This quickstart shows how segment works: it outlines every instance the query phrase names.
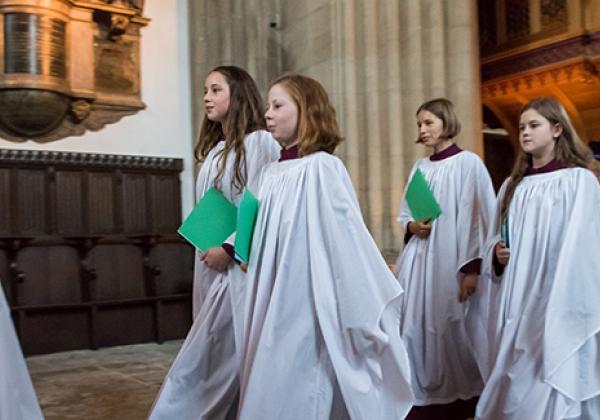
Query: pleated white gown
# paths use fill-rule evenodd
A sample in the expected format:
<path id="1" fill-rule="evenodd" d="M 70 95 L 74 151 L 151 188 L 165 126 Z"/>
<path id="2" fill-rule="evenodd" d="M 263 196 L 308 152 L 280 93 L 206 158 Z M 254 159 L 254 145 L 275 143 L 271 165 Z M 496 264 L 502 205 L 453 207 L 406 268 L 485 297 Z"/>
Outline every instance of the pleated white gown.
<path id="1" fill-rule="evenodd" d="M 418 168 L 422 171 L 443 211 L 439 218 L 432 223 L 431 233 L 426 240 L 413 236 L 406 245 L 397 262 L 398 279 L 405 292 L 403 299 L 402 336 L 406 344 L 412 367 L 412 382 L 416 405 L 445 404 L 460 399 L 467 400 L 480 394 L 483 384 L 465 325 L 465 314 L 469 304 L 458 302 L 460 280 L 462 276 L 460 269 L 468 263 L 483 256 L 483 249 L 493 214 L 495 202 L 493 187 L 487 170 L 478 156 L 468 151 L 463 151 L 439 161 L 431 161 L 428 157 L 419 160 L 413 168 L 409 180 Z M 404 199 L 397 220 L 404 228 L 413 219 Z"/>
<path id="2" fill-rule="evenodd" d="M 32 420 L 43 419 L 43 415 L 38 402 L 27 368 L 13 325 L 8 305 L 0 285 L 0 420 Z"/>
<path id="3" fill-rule="evenodd" d="M 194 321 L 183 345 L 168 373 L 153 406 L 150 419 L 175 420 L 224 420 L 235 401 L 239 389 L 240 347 L 242 328 L 239 324 L 242 317 L 245 289 L 245 276 L 237 265 L 233 264 L 222 274 L 207 267 L 200 259 L 201 254 L 197 250 L 194 278 L 193 302 L 194 306 Z M 246 136 L 245 141 L 246 152 L 247 186 L 251 187 L 256 181 L 261 169 L 268 163 L 278 160 L 281 148 L 267 131 L 257 131 Z M 197 183 L 197 198 L 202 197 L 207 190 L 214 185 L 218 170 L 219 154 L 225 143 L 221 142 L 211 150 L 199 173 Z M 228 199 L 237 205 L 241 197 L 240 192 L 230 186 L 234 175 L 232 169 L 234 156 L 229 156 L 226 171 L 219 188 Z"/>
<path id="4" fill-rule="evenodd" d="M 394 420 L 404 418 L 412 404 L 408 359 L 399 332 L 399 307 L 402 290 L 392 275 L 364 224 L 351 182 L 344 166 L 338 158 L 324 152 L 318 152 L 305 157 L 269 165 L 263 173 L 259 195 L 261 205 L 256 226 L 247 281 L 248 287 L 244 326 L 245 345 L 243 352 L 239 419 L 244 420 L 308 420 L 345 419 Z"/>
<path id="5" fill-rule="evenodd" d="M 500 239 L 499 228 L 489 242 L 488 277 L 472 314 L 474 329 L 487 332 L 487 340 L 481 340 L 478 355 L 487 382 L 477 408 L 477 418 L 482 420 L 565 419 L 600 420 L 600 245 L 600 184 L 590 171 L 580 168 L 568 168 L 549 173 L 526 176 L 516 188 L 509 210 L 510 259 L 502 275 L 497 278 L 491 267 L 492 248 Z M 497 225 L 506 182 L 499 193 L 496 220 Z"/>

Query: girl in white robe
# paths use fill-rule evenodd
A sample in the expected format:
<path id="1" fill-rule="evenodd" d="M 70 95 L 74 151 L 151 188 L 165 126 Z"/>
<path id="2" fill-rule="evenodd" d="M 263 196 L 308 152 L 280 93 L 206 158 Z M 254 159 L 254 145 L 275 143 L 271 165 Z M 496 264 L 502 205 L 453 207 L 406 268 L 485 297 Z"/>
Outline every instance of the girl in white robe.
<path id="1" fill-rule="evenodd" d="M 399 332 L 399 301 L 403 292 L 392 275 L 364 224 L 352 185 L 343 163 L 331 154 L 341 140 L 333 108 L 323 87 L 315 80 L 299 75 L 286 75 L 275 81 L 269 91 L 266 117 L 268 129 L 284 148 L 283 161 L 268 165 L 262 173 L 259 191 L 260 206 L 247 276 L 248 288 L 245 318 L 245 344 L 242 364 L 239 420 L 324 420 L 328 419 L 381 420 L 403 419 L 412 404 L 408 359 Z"/>
<path id="2" fill-rule="evenodd" d="M 241 328 L 239 322 L 244 300 L 244 275 L 234 261 L 233 236 L 220 247 L 212 248 L 203 254 L 198 251 L 195 265 L 193 299 L 194 321 L 186 339 L 165 380 L 150 415 L 150 419 L 205 419 L 215 420 L 224 419 L 229 411 L 235 413 L 235 401 L 239 388 L 239 353 Z M 195 153 L 202 165 L 197 178 L 196 191 L 199 200 L 210 187 L 217 187 L 229 201 L 237 205 L 241 198 L 243 187 L 254 183 L 263 166 L 279 158 L 280 146 L 264 128 L 263 105 L 255 83 L 245 70 L 231 66 L 220 66 L 211 71 L 206 80 L 204 101 L 206 113 Z"/>
<path id="3" fill-rule="evenodd" d="M 499 193 L 494 232 L 489 242 L 488 282 L 485 293 L 478 297 L 478 312 L 473 314 L 475 324 L 488 333 L 488 340 L 480 343 L 480 360 L 486 383 L 478 404 L 476 418 L 484 420 L 563 419 L 600 420 L 600 303 L 600 186 L 592 171 L 585 169 L 592 164 L 591 151 L 579 140 L 563 107 L 553 98 L 537 98 L 528 103 L 520 113 L 520 153 L 510 178 L 505 181 Z"/>
<path id="4" fill-rule="evenodd" d="M 27 368 L 13 325 L 8 305 L 0 285 L 0 420 L 32 420 L 43 419 L 43 417 Z"/>
<path id="5" fill-rule="evenodd" d="M 402 336 L 406 344 L 412 368 L 412 381 L 416 407 L 408 418 L 437 419 L 444 414 L 453 419 L 472 417 L 476 401 L 462 402 L 480 395 L 483 384 L 474 355 L 470 347 L 465 325 L 466 299 L 475 292 L 485 241 L 492 216 L 495 197 L 490 177 L 480 158 L 473 153 L 461 150 L 452 140 L 459 133 L 460 125 L 450 101 L 441 98 L 425 102 L 417 111 L 417 122 L 419 129 L 419 142 L 433 150 L 433 154 L 416 162 L 410 174 L 409 181 L 417 169 L 422 172 L 441 208 L 441 215 L 431 223 L 414 220 L 404 198 L 397 221 L 405 228 L 407 243 L 397 262 L 397 277 L 404 290 L 402 316 Z"/>

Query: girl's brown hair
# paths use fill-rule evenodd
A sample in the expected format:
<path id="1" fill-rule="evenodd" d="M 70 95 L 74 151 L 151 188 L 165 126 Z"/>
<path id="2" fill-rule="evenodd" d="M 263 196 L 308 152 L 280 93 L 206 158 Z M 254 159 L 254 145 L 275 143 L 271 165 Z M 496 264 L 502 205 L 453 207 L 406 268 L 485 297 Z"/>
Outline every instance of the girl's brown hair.
<path id="1" fill-rule="evenodd" d="M 336 118 L 336 113 L 325 90 L 319 82 L 309 77 L 295 74 L 288 74 L 280 77 L 273 81 L 271 86 L 278 84 L 282 85 L 294 101 L 298 109 L 297 137 L 299 141 L 299 155 L 305 156 L 318 151 L 325 151 L 331 154 L 342 140 Z"/>
<path id="2" fill-rule="evenodd" d="M 211 149 L 226 135 L 224 149 L 219 152 L 220 158 L 218 172 L 214 183 L 218 186 L 224 175 L 227 159 L 230 153 L 235 153 L 233 186 L 241 192 L 247 180 L 246 155 L 244 144 L 244 139 L 247 134 L 265 128 L 265 123 L 263 115 L 264 107 L 261 96 L 254 80 L 245 70 L 235 66 L 220 66 L 213 69 L 210 73 L 219 72 L 225 79 L 229 87 L 230 95 L 229 107 L 223 123 L 211 121 L 205 116 L 202 123 L 198 142 L 194 150 L 195 157 L 198 163 L 203 163 Z"/>
<path id="3" fill-rule="evenodd" d="M 554 154 L 557 161 L 568 167 L 581 167 L 591 169 L 597 176 L 600 175 L 597 164 L 594 160 L 592 152 L 581 140 L 577 134 L 567 113 L 561 103 L 555 99 L 548 97 L 541 97 L 529 101 L 521 110 L 519 116 L 528 110 L 533 109 L 550 122 L 553 126 L 557 124 L 562 128 L 562 132 L 555 140 Z M 516 188 L 525 175 L 528 168 L 532 163 L 532 156 L 520 150 L 510 176 L 504 196 L 501 209 L 503 218 L 507 213 Z"/>
<path id="4" fill-rule="evenodd" d="M 416 116 L 422 111 L 428 111 L 430 112 L 442 120 L 443 124 L 443 131 L 440 137 L 448 139 L 452 139 L 458 135 L 461 129 L 461 125 L 455 112 L 453 103 L 449 100 L 445 98 L 435 98 L 424 103 L 417 109 Z M 422 142 L 418 138 L 417 143 Z"/>

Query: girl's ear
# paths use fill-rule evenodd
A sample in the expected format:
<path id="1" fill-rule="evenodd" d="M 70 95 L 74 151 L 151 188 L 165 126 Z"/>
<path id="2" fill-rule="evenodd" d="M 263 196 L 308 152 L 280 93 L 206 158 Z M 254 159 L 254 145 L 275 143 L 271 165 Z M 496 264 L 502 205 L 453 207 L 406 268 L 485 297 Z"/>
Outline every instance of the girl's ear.
<path id="1" fill-rule="evenodd" d="M 558 139 L 562 133 L 563 132 L 563 128 L 561 124 L 559 123 L 555 123 L 552 129 L 554 139 Z"/>

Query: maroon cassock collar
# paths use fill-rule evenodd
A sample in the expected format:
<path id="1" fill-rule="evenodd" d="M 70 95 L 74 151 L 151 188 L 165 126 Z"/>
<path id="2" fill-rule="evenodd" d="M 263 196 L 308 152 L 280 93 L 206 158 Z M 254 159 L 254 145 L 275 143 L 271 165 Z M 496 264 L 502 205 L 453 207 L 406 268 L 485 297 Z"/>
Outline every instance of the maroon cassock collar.
<path id="1" fill-rule="evenodd" d="M 287 148 L 282 148 L 280 152 L 280 157 L 279 162 L 283 161 L 295 159 L 299 158 L 299 149 L 298 145 L 295 145 L 291 147 L 286 149 Z"/>
<path id="2" fill-rule="evenodd" d="M 463 151 L 461 148 L 454 143 L 452 143 L 449 147 L 438 153 L 433 154 L 428 158 L 432 161 L 440 161 L 455 155 Z"/>
<path id="3" fill-rule="evenodd" d="M 540 174 L 553 172 L 557 170 L 563 169 L 567 167 L 565 164 L 555 159 L 543 166 L 539 168 L 528 167 L 524 176 Z"/>

